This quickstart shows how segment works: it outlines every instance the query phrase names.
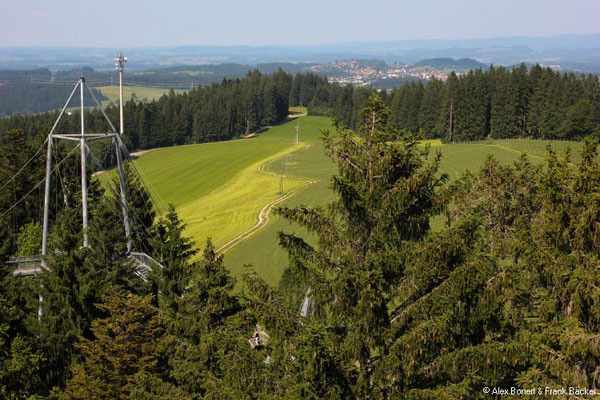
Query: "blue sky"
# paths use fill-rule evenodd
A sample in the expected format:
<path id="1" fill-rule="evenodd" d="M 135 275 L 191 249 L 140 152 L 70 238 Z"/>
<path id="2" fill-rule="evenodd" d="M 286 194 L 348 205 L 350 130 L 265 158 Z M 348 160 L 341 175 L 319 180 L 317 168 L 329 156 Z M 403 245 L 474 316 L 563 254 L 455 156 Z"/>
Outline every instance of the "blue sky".
<path id="1" fill-rule="evenodd" d="M 594 0 L 395 0 L 267 0 L 222 0 L 218 1 L 188 0 L 104 0 L 100 1 L 30 0 L 0 0 L 0 46 L 131 46 L 309 44 L 316 44 L 355 41 L 382 41 L 410 39 L 477 38 L 509 36 L 543 36 L 567 33 L 600 33 L 600 0 Z"/>

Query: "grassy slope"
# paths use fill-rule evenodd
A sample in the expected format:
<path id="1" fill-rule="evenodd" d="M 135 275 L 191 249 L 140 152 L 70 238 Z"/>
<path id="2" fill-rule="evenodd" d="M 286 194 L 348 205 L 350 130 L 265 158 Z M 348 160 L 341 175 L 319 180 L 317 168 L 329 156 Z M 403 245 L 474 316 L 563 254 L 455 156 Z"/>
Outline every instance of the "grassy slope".
<path id="1" fill-rule="evenodd" d="M 294 121 L 269 129 L 254 139 L 157 149 L 143 155 L 135 162 L 157 189 L 163 201 L 175 204 L 181 216 L 188 224 L 187 234 L 201 247 L 209 235 L 218 247 L 256 224 L 258 213 L 263 206 L 278 197 L 279 177 L 258 171 L 259 165 L 268 162 L 264 170 L 289 175 L 284 181 L 285 191 L 306 182 L 307 178 L 316 182 L 301 189 L 281 204 L 291 206 L 303 204 L 310 206 L 324 205 L 335 198 L 329 189 L 330 178 L 335 172 L 335 165 L 324 155 L 320 129 L 330 129 L 329 119 L 322 117 L 300 117 L 300 141 L 307 145 L 299 150 L 293 143 L 296 125 Z M 452 180 L 468 169 L 476 170 L 490 154 L 502 162 L 515 161 L 523 151 L 529 153 L 533 162 L 542 162 L 546 145 L 550 144 L 561 154 L 568 145 L 575 151 L 580 147 L 577 143 L 518 140 L 501 140 L 463 144 L 442 145 L 438 142 L 432 142 L 432 152 L 442 151 L 442 169 L 449 174 Z M 252 264 L 254 269 L 271 284 L 276 285 L 287 262 L 287 255 L 278 247 L 276 235 L 278 231 L 294 232 L 300 236 L 308 237 L 307 232 L 282 220 L 271 213 L 268 224 L 229 250 L 225 255 L 226 264 L 236 277 L 243 272 L 245 264 Z"/>
<path id="2" fill-rule="evenodd" d="M 549 143 L 560 155 L 570 146 L 573 151 L 573 158 L 577 160 L 580 144 L 575 142 L 554 142 L 513 139 L 462 144 L 441 145 L 432 141 L 431 154 L 442 151 L 442 170 L 449 175 L 450 180 L 454 180 L 467 170 L 476 171 L 485 161 L 489 153 L 502 163 L 517 161 L 522 152 L 527 152 L 533 163 L 543 162 L 546 152 L 546 147 Z M 277 217 L 272 216 L 267 226 L 226 253 L 225 263 L 235 276 L 243 272 L 245 264 L 252 264 L 253 268 L 270 284 L 277 285 L 287 261 L 287 255 L 277 244 L 277 232 L 283 231 L 307 238 L 311 237 L 307 232 L 296 225 L 292 225 Z M 329 189 L 330 178 L 335 172 L 335 168 L 331 161 L 323 154 L 323 148 L 317 134 L 311 133 L 308 139 L 312 146 L 307 150 L 293 156 L 290 160 L 289 171 L 319 181 L 281 204 L 285 206 L 307 205 L 312 206 L 322 206 L 335 198 Z M 437 222 L 433 220 L 434 229 Z M 272 165 L 277 168 L 277 162 Z"/>
<path id="3" fill-rule="evenodd" d="M 317 181 L 303 189 L 281 204 L 286 206 L 307 205 L 323 205 L 334 199 L 333 193 L 329 189 L 329 180 L 336 170 L 332 161 L 325 156 L 323 145 L 320 139 L 322 129 L 329 129 L 329 118 L 319 117 L 302 117 L 300 121 L 300 140 L 310 145 L 307 149 L 293 154 L 287 160 L 283 159 L 274 162 L 269 166 L 271 170 L 281 170 L 287 168 L 288 174 L 305 177 Z M 308 237 L 308 233 L 297 226 L 293 226 L 271 213 L 269 223 L 263 228 L 230 250 L 225 255 L 225 263 L 235 276 L 239 276 L 243 272 L 245 264 L 252 264 L 254 270 L 258 272 L 269 284 L 276 285 L 287 262 L 287 254 L 278 246 L 276 234 L 280 231 L 293 232 L 300 236 Z"/>
<path id="4" fill-rule="evenodd" d="M 211 237 L 217 248 L 231 240 L 252 227 L 257 223 L 257 217 L 261 209 L 267 204 L 281 197 L 279 193 L 280 180 L 277 175 L 257 171 L 261 164 L 301 148 L 301 144 L 297 146 L 289 147 L 271 156 L 266 160 L 257 162 L 242 170 L 225 184 L 201 198 L 185 204 L 178 209 L 180 217 L 189 224 L 186 233 L 201 243 L 203 243 L 206 237 Z M 284 179 L 284 191 L 288 191 L 302 184 L 303 180 L 296 178 Z"/>
<path id="5" fill-rule="evenodd" d="M 294 145 L 295 131 L 295 123 L 291 122 L 268 129 L 255 138 L 225 142 L 201 144 L 158 149 L 145 153 L 135 162 L 138 167 L 149 180 L 157 191 L 163 203 L 172 203 L 176 206 L 181 217 L 188 225 L 186 233 L 202 246 L 207 237 L 211 237 L 217 247 L 224 244 L 238 235 L 251 228 L 257 223 L 257 215 L 263 206 L 279 197 L 279 174 L 258 171 L 261 164 L 269 164 L 276 159 L 304 148 L 304 144 Z M 284 188 L 286 192 L 307 181 L 303 179 L 288 177 L 284 181 Z M 280 167 L 267 166 L 267 171 L 286 172 Z M 312 126 L 311 121 L 307 121 L 307 126 Z M 152 193 L 156 204 L 156 196 Z"/>

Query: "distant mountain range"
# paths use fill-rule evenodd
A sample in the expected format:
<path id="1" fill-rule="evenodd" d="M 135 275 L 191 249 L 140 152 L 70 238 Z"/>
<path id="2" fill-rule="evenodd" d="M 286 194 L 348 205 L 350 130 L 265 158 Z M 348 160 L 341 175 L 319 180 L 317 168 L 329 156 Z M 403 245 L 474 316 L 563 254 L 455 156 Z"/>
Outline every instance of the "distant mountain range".
<path id="1" fill-rule="evenodd" d="M 439 69 L 445 69 L 464 70 L 482 68 L 488 68 L 489 65 L 481 63 L 475 60 L 467 58 L 457 59 L 457 60 L 450 58 L 438 58 L 422 60 L 412 65 L 415 67 L 427 66 Z"/>
<path id="2" fill-rule="evenodd" d="M 272 73 L 280 68 L 289 73 L 312 73 L 328 77 L 329 81 L 358 86 L 370 86 L 380 89 L 389 89 L 414 80 L 436 78 L 444 81 L 452 71 L 462 75 L 471 69 L 481 68 L 485 69 L 490 66 L 472 59 L 434 58 L 419 61 L 413 64 L 401 63 L 389 63 L 376 59 L 342 60 L 323 63 L 260 63 L 255 66 L 232 63 L 201 65 L 174 66 L 141 70 L 127 70 L 125 78 L 126 85 L 153 87 L 165 90 L 172 89 L 189 89 L 201 85 L 209 85 L 225 79 L 242 78 L 251 70 L 256 68 L 263 73 Z M 0 116 L 22 113 L 46 111 L 58 108 L 62 105 L 66 94 L 80 77 L 84 75 L 88 83 L 101 91 L 103 87 L 116 85 L 119 80 L 115 71 L 97 70 L 87 67 L 66 70 L 52 71 L 46 68 L 15 70 L 0 70 Z M 99 91 L 96 96 L 102 96 Z"/>
<path id="3" fill-rule="evenodd" d="M 208 85 L 220 81 L 225 78 L 243 78 L 251 69 L 257 69 L 264 74 L 273 73 L 280 68 L 291 74 L 311 72 L 341 83 L 349 83 L 361 85 L 370 84 L 383 79 L 407 78 L 389 82 L 396 82 L 396 86 L 410 79 L 428 79 L 432 77 L 443 79 L 452 71 L 464 73 L 471 69 L 490 67 L 472 59 L 432 58 L 420 61 L 414 64 L 398 63 L 389 64 L 382 60 L 375 59 L 341 60 L 324 63 L 290 63 L 284 62 L 262 63 L 255 65 L 247 65 L 232 63 L 201 65 L 190 65 L 162 67 L 143 70 L 126 70 L 126 82 L 130 85 L 171 87 L 177 89 L 185 89 L 200 85 Z M 0 69 L 0 85 L 59 83 L 76 82 L 80 76 L 84 76 L 93 86 L 106 86 L 116 84 L 118 75 L 115 71 L 89 68 L 88 66 L 66 70 L 51 71 L 47 68 L 25 69 Z"/>
<path id="4" fill-rule="evenodd" d="M 229 63 L 255 66 L 259 64 L 278 63 L 296 63 L 319 64 L 342 60 L 378 59 L 390 63 L 417 63 L 422 60 L 435 58 L 472 59 L 482 64 L 513 65 L 521 62 L 532 63 L 555 64 L 565 69 L 587 72 L 600 72 L 600 34 L 585 35 L 563 35 L 543 37 L 511 37 L 480 39 L 418 40 L 406 40 L 360 43 L 344 43 L 302 46 L 198 46 L 119 48 L 30 47 L 0 47 L 0 69 L 48 68 L 52 70 L 62 70 L 88 66 L 101 70 L 113 70 L 113 58 L 117 51 L 123 50 L 129 58 L 126 68 L 133 70 L 142 70 L 170 66 L 192 66 Z"/>

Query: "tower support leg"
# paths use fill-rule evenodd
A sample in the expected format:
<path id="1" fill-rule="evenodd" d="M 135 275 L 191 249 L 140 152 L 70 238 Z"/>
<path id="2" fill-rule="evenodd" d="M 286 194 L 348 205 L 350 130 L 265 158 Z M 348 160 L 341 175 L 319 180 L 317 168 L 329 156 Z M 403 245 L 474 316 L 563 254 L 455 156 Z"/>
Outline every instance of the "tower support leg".
<path id="1" fill-rule="evenodd" d="M 46 159 L 46 172 L 45 181 L 44 204 L 42 239 L 42 260 L 41 262 L 42 268 L 46 268 L 46 262 L 48 239 L 48 228 L 49 220 L 50 198 L 51 178 L 52 162 L 52 153 L 53 139 L 52 134 L 49 134 L 48 141 Z M 38 320 L 41 320 L 43 310 L 42 306 L 43 302 L 43 298 L 42 294 L 39 294 L 38 301 Z"/>
<path id="2" fill-rule="evenodd" d="M 132 249 L 132 241 L 129 220 L 125 178 L 123 164 L 121 148 L 120 138 L 117 134 L 114 139 L 114 143 L 116 152 L 117 164 L 119 172 L 120 190 L 120 195 L 121 199 L 125 232 L 127 239 L 127 253 L 129 254 Z"/>

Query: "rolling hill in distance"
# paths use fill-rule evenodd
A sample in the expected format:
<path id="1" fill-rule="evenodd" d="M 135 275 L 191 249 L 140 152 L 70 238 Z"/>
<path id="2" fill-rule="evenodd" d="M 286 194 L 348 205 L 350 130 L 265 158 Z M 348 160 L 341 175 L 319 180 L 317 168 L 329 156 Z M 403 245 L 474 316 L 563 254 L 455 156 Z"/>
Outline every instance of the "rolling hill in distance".
<path id="1" fill-rule="evenodd" d="M 600 73 L 600 34 L 583 35 L 562 35 L 543 37 L 509 37 L 480 39 L 410 40 L 340 43 L 304 46 L 300 45 L 143 47 L 124 49 L 129 59 L 126 68 L 126 84 L 138 87 L 135 98 L 139 101 L 151 101 L 171 89 L 188 90 L 199 85 L 210 85 L 226 79 L 242 78 L 253 68 L 267 74 L 282 69 L 291 74 L 312 72 L 343 84 L 363 86 L 370 85 L 377 89 L 389 89 L 414 80 L 436 78 L 445 80 L 450 72 L 465 73 L 470 69 L 487 68 L 492 64 L 510 67 L 523 63 L 530 66 L 538 63 L 560 71 L 580 73 Z M 100 99 L 114 102 L 111 88 L 118 80 L 112 61 L 117 49 L 104 48 L 52 47 L 0 47 L 0 116 L 53 110 L 62 107 L 62 91 L 46 87 L 72 83 L 84 75 L 91 86 L 98 88 Z"/>
<path id="2" fill-rule="evenodd" d="M 600 34 L 579 35 L 565 35 L 530 37 L 521 36 L 490 38 L 426 40 L 399 40 L 393 41 L 337 43 L 314 45 L 220 46 L 133 47 L 125 50 L 132 61 L 128 66 L 129 69 L 147 69 L 167 66 L 233 63 L 251 65 L 282 62 L 297 63 L 323 63 L 347 59 L 380 59 L 392 63 L 397 62 L 414 63 L 424 59 L 445 57 L 456 58 L 472 58 L 484 63 L 512 65 L 519 62 L 564 63 L 566 67 L 573 69 L 577 67 L 597 69 L 600 64 Z M 118 49 L 105 48 L 49 47 L 2 47 L 0 51 L 0 68 L 16 69 L 42 67 L 53 69 L 69 69 L 85 65 L 98 69 L 113 69 L 112 58 Z"/>
<path id="3" fill-rule="evenodd" d="M 312 73 L 326 77 L 331 81 L 346 84 L 361 86 L 371 86 L 377 89 L 390 89 L 418 79 L 427 80 L 433 78 L 445 80 L 452 71 L 462 75 L 472 69 L 487 69 L 490 65 L 471 58 L 459 58 L 441 57 L 424 59 L 414 63 L 398 62 L 387 62 L 381 59 L 352 59 L 331 61 L 323 63 L 309 63 L 275 62 L 250 65 L 232 63 L 199 65 L 181 65 L 140 70 L 133 69 L 126 72 L 125 100 L 151 101 L 160 97 L 171 89 L 180 92 L 199 86 L 217 83 L 225 79 L 243 78 L 254 68 L 265 74 L 269 74 L 281 69 L 288 73 Z M 0 70 L 0 117 L 22 113 L 41 112 L 60 108 L 63 104 L 63 93 L 82 76 L 97 90 L 97 97 L 103 101 L 103 107 L 117 100 L 117 75 L 115 71 L 85 67 L 51 71 L 48 67 L 29 69 L 8 69 Z M 577 69 L 572 70 L 554 60 L 552 64 L 541 64 L 565 72 L 571 71 L 581 73 L 585 70 Z M 597 69 L 591 63 L 585 68 L 600 71 L 600 62 Z M 510 68 L 518 64 L 506 65 Z M 525 62 L 530 66 L 535 63 Z"/>

